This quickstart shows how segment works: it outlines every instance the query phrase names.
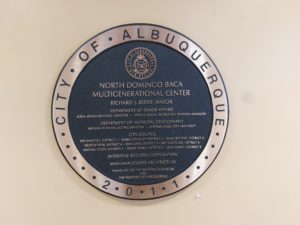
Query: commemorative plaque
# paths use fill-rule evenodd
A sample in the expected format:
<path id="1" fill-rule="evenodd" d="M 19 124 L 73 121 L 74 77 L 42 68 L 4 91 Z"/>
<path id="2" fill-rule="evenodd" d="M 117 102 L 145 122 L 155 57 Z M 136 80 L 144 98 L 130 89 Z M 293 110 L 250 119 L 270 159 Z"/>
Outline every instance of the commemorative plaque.
<path id="1" fill-rule="evenodd" d="M 151 24 L 127 24 L 109 29 L 96 35 L 81 46 L 66 63 L 60 74 L 55 87 L 52 103 L 52 119 L 55 136 L 62 153 L 72 168 L 86 181 L 100 190 L 115 196 L 128 199 L 151 199 L 166 196 L 181 190 L 199 178 L 213 162 L 219 152 L 225 138 L 228 122 L 228 104 L 226 90 L 220 74 L 214 63 L 203 49 L 189 38 L 169 28 Z"/>

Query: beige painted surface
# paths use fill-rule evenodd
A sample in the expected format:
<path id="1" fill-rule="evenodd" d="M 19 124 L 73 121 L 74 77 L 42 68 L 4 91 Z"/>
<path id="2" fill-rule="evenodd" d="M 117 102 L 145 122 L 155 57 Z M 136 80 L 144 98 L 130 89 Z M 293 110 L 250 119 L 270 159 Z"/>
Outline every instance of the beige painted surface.
<path id="1" fill-rule="evenodd" d="M 113 225 L 117 224 L 130 225 L 170 224 L 177 225 L 300 225 L 300 220 L 300 69 L 300 0 L 282 0 L 216 1 L 172 1 L 166 0 L 138 1 L 112 0 L 108 1 L 18 0 L 0 0 L 0 137 L 1 142 L 0 151 L 0 225 Z M 52 90 L 60 70 L 73 51 L 86 40 L 98 32 L 113 26 L 133 22 L 143 22 L 156 23 L 173 28 L 187 35 L 202 46 L 214 60 L 222 73 L 228 89 L 231 106 L 231 116 L 228 136 L 220 155 L 208 172 L 193 185 L 173 196 L 154 201 L 130 201 L 113 198 L 93 188 L 74 173 L 62 156 L 56 144 L 51 126 L 50 109 Z"/>

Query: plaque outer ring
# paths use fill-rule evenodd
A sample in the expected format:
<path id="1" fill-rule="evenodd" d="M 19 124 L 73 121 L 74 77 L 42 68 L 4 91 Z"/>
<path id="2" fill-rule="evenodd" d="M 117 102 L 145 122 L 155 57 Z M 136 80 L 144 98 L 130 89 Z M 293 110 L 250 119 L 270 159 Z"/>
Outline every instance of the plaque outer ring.
<path id="1" fill-rule="evenodd" d="M 99 190 L 114 196 L 126 199 L 139 200 L 154 199 L 170 195 L 179 191 L 190 185 L 203 175 L 215 160 L 223 144 L 227 131 L 229 119 L 229 107 L 226 89 L 220 73 L 213 61 L 201 47 L 184 35 L 172 29 L 158 25 L 142 23 L 136 23 L 117 26 L 106 30 L 98 34 L 91 38 L 78 48 L 68 60 L 61 71 L 54 88 L 51 110 L 52 125 L 57 143 L 63 155 L 73 170 L 87 182 Z M 166 181 L 159 183 L 147 185 L 130 185 L 116 181 L 104 175 L 91 166 L 82 156 L 73 141 L 68 122 L 68 104 L 73 84 L 83 68 L 96 56 L 105 50 L 114 46 L 128 42 L 129 41 L 147 41 L 159 43 L 174 49 L 188 58 L 199 70 L 202 74 L 207 84 L 211 97 L 213 108 L 213 121 L 210 135 L 207 144 L 198 158 L 184 171 L 178 175 Z M 151 33 L 153 29 L 159 31 L 159 39 L 151 39 Z M 166 41 L 166 35 L 175 35 L 174 41 L 169 45 Z M 123 40 L 123 34 L 125 29 L 130 33 L 131 39 Z M 192 55 L 195 50 L 202 55 L 196 60 L 192 59 Z M 188 49 L 184 51 L 179 47 L 181 43 L 188 44 Z M 96 52 L 92 47 L 98 44 Z M 213 82 L 212 76 L 218 80 Z"/>

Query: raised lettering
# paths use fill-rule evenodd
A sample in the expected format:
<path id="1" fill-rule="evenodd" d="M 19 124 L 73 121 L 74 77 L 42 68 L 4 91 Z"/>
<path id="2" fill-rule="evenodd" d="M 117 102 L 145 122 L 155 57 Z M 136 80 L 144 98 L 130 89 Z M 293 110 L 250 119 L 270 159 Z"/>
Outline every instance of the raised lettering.
<path id="1" fill-rule="evenodd" d="M 127 39 L 125 38 L 131 39 L 131 37 L 127 30 L 125 29 L 123 33 L 123 40 Z"/>

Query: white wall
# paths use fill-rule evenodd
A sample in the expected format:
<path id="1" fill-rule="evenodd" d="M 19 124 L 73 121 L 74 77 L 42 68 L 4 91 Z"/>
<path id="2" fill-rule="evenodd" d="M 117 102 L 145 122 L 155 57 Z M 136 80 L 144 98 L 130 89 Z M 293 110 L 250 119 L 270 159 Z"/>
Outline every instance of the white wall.
<path id="1" fill-rule="evenodd" d="M 137 0 L 126 1 L 122 0 L 69 1 L 55 0 L 0 0 L 0 141 L 0 179 L 0 225 L 90 225 L 97 224 L 148 225 L 152 224 L 193 225 L 296 225 L 300 224 L 300 149 L 299 145 L 300 109 L 300 66 L 300 0 L 277 0 L 184 1 L 158 0 L 147 1 Z M 120 24 L 134 22 L 146 22 L 160 24 L 177 30 L 187 35 L 202 46 L 214 60 L 220 70 L 227 85 L 231 108 L 231 115 L 228 135 L 223 148 L 218 158 L 206 174 L 190 187 L 172 196 L 157 200 L 147 201 L 129 201 L 111 197 L 93 188 L 74 173 L 61 154 L 56 144 L 51 125 L 50 110 L 52 90 L 60 70 L 72 52 L 91 36 L 107 28 Z"/>

